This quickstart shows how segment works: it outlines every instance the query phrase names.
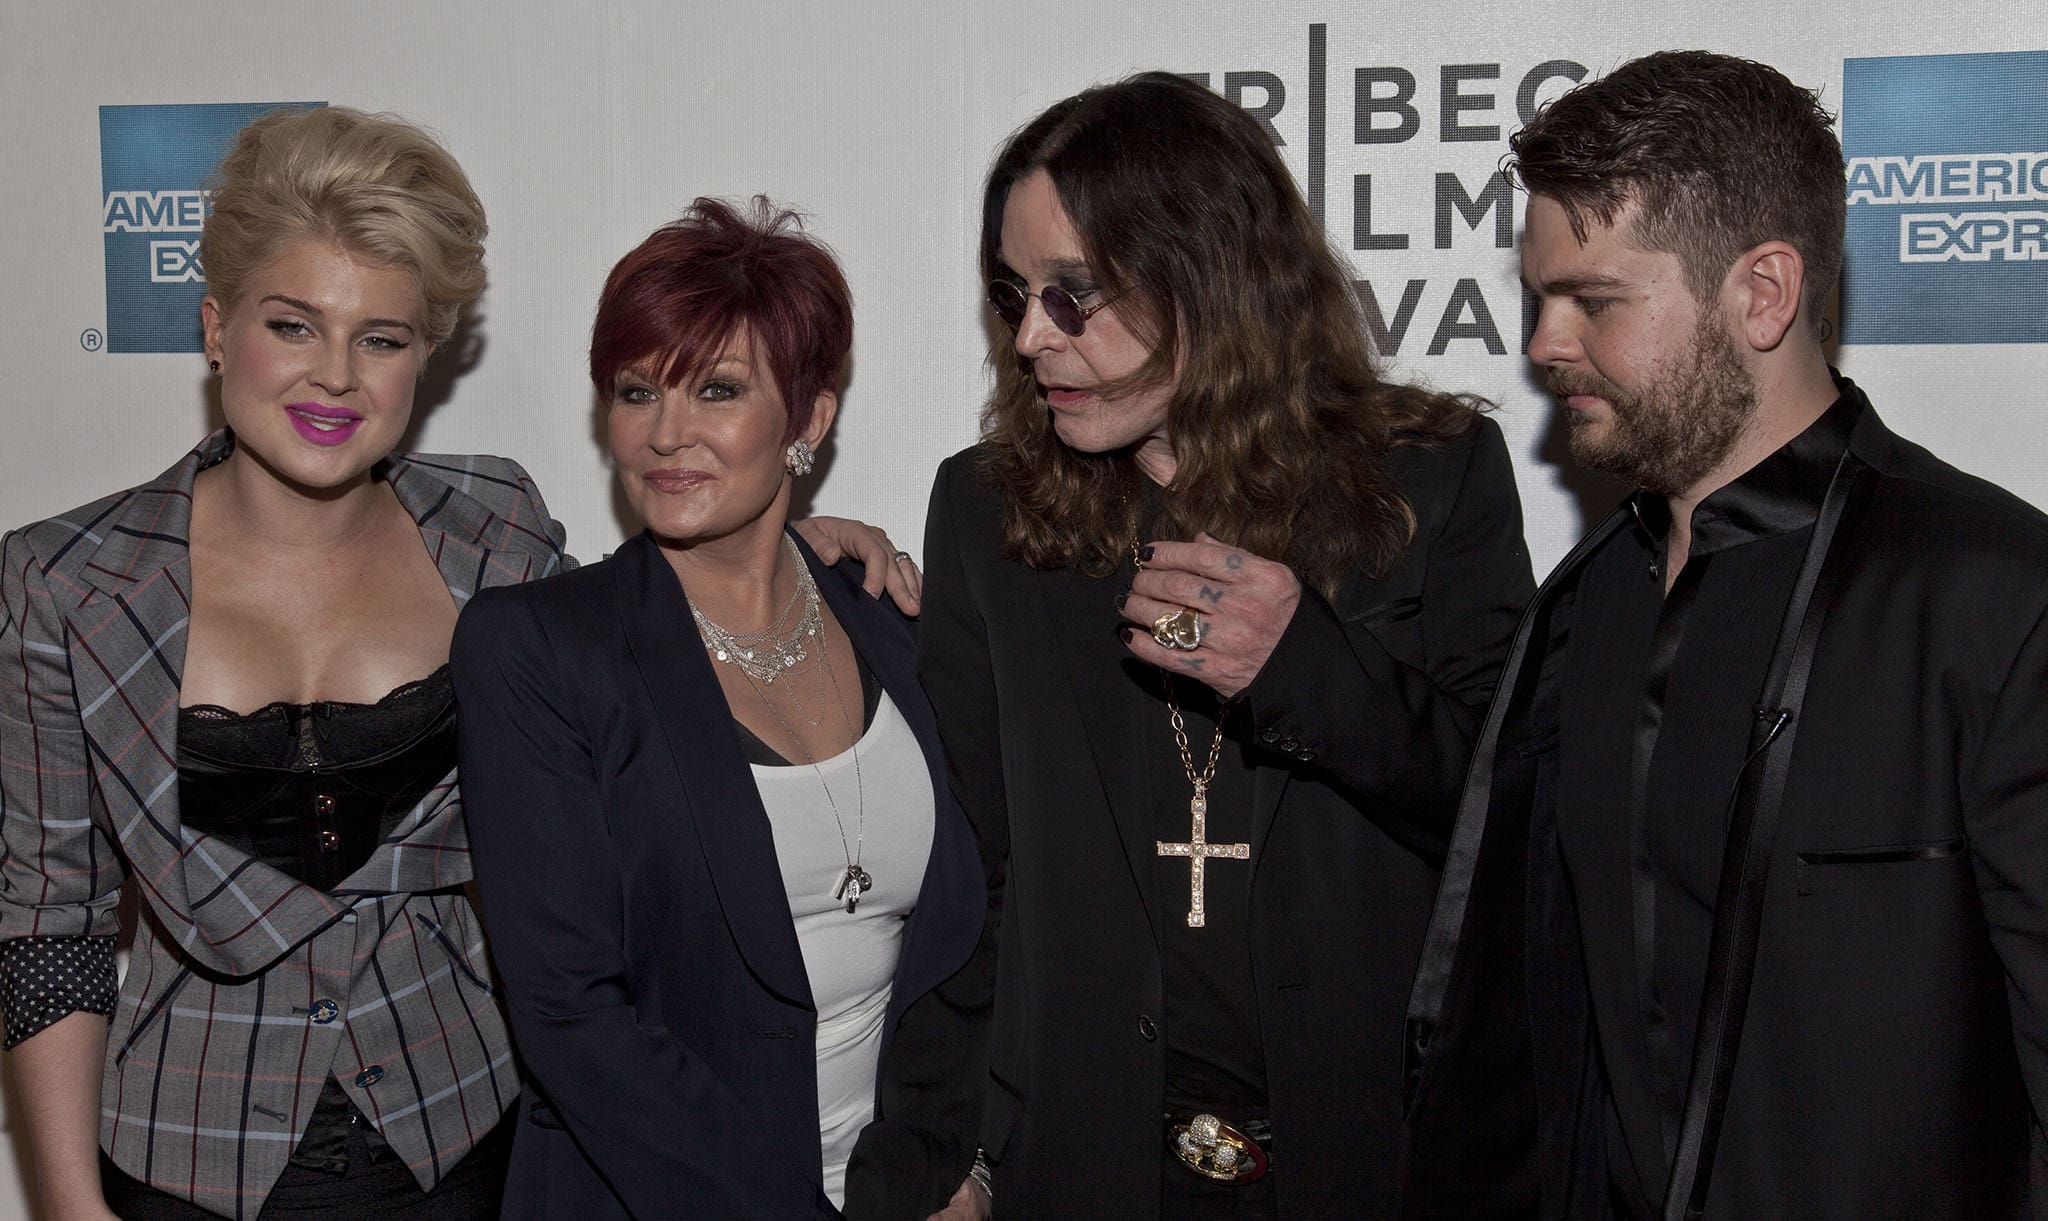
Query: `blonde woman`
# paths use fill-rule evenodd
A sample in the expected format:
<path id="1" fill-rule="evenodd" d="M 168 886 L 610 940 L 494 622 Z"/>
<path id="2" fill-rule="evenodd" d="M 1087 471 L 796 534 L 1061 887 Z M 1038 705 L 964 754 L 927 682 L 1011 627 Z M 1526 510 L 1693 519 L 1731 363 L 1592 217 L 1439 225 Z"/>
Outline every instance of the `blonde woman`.
<path id="1" fill-rule="evenodd" d="M 93 1141 L 105 1155 L 106 1202 L 127 1217 L 245 1216 L 328 1201 L 335 1216 L 433 1202 L 428 1216 L 492 1214 L 508 1148 L 496 1122 L 518 1088 L 471 908 L 459 889 L 470 873 L 455 797 L 452 694 L 443 665 L 458 608 L 481 586 L 538 578 L 562 566 L 561 535 L 523 471 L 503 458 L 396 455 L 424 365 L 483 285 L 484 212 L 455 160 L 421 130 L 386 118 L 332 108 L 275 112 L 246 127 L 221 165 L 200 253 L 210 279 L 201 317 L 226 425 L 156 479 L 7 536 L 0 714 L 8 739 L 0 962 L 7 1028 L 49 1215 L 107 1216 Z M 144 907 L 129 970 L 116 998 L 112 952 L 117 891 L 131 879 Z"/>
<path id="2" fill-rule="evenodd" d="M 0 837 L 0 1001 L 49 1218 L 292 1215 L 495 1216 L 510 1139 L 500 1121 L 519 1085 L 474 914 L 461 889 L 471 872 L 454 780 L 453 696 L 445 665 L 458 609 L 482 588 L 540 578 L 565 566 L 561 534 L 523 470 L 504 458 L 397 454 L 424 366 L 483 285 L 484 212 L 457 163 L 430 136 L 405 123 L 342 108 L 276 112 L 245 128 L 222 163 L 200 253 L 210 281 L 202 322 L 227 424 L 154 480 L 10 533 L 0 547 Z M 113 949 L 122 884 L 133 882 L 143 909 L 129 970 L 117 991 Z"/>

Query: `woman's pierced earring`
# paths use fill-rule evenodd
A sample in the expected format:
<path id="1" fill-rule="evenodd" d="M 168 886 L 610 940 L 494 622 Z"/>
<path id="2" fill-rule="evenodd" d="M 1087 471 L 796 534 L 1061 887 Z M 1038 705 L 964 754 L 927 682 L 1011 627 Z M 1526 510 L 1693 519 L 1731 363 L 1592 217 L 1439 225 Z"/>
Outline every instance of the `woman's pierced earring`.
<path id="1" fill-rule="evenodd" d="M 208 364 L 209 370 L 215 373 L 220 372 L 222 366 L 220 360 L 216 359 L 209 359 Z"/>
<path id="2" fill-rule="evenodd" d="M 807 475 L 814 469 L 816 455 L 808 443 L 800 438 L 787 447 L 785 465 L 787 470 L 794 476 L 801 477 Z"/>

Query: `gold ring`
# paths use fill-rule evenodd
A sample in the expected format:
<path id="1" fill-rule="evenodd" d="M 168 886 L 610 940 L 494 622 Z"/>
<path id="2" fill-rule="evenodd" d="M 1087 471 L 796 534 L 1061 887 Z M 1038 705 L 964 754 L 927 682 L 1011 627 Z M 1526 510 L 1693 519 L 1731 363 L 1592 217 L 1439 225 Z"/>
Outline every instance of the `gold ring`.
<path id="1" fill-rule="evenodd" d="M 1207 629 L 1199 614 L 1191 609 L 1183 607 L 1163 613 L 1153 621 L 1151 633 L 1155 641 L 1167 650 L 1191 651 L 1200 647 Z"/>

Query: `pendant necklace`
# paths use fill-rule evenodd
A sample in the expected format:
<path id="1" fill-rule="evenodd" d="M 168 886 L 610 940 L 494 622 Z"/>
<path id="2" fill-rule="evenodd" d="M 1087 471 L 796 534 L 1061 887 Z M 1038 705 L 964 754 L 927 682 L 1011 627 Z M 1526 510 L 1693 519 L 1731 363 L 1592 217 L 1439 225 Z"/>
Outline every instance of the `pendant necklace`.
<path id="1" fill-rule="evenodd" d="M 836 799 L 815 757 L 755 680 L 749 667 L 743 665 L 739 667 L 757 697 L 784 730 L 805 762 L 812 767 L 826 796 L 838 830 L 845 865 L 832 892 L 834 900 L 844 902 L 847 913 L 855 913 L 859 900 L 873 885 L 872 877 L 862 866 L 865 809 L 864 782 L 859 753 L 860 735 L 856 734 L 852 752 L 857 784 L 857 811 L 856 832 L 853 842 L 849 845 Z M 843 722 L 851 729 L 852 725 L 830 657 L 829 637 L 818 633 L 819 657 L 830 683 L 834 701 L 841 712 Z M 816 597 L 815 582 L 809 584 L 811 596 Z M 808 577 L 799 557 L 798 571 Z M 821 700 L 820 721 L 824 706 Z"/>
<path id="2" fill-rule="evenodd" d="M 1192 790 L 1189 806 L 1191 825 L 1190 839 L 1185 842 L 1154 841 L 1157 856 L 1188 858 L 1190 869 L 1190 904 L 1185 923 L 1193 929 L 1206 926 L 1205 887 L 1206 861 L 1213 858 L 1249 860 L 1249 843 L 1211 843 L 1206 837 L 1207 791 L 1214 778 L 1223 741 L 1225 720 L 1235 699 L 1221 700 L 1216 711 L 1216 726 L 1202 771 L 1198 774 L 1193 763 L 1182 713 L 1174 694 L 1174 677 L 1161 669 L 1162 685 L 1181 765 Z M 1142 570 L 1135 540 L 1132 545 L 1133 566 Z"/>

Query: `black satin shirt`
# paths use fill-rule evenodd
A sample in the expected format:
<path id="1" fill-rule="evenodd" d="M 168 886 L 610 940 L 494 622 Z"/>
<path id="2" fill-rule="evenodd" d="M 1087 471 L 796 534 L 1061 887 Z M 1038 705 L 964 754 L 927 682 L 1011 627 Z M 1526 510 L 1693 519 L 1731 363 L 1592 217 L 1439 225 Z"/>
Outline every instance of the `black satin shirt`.
<path id="1" fill-rule="evenodd" d="M 1656 1217 L 1676 1142 L 1689 1078 L 1726 841 L 1729 804 L 1749 749 L 1751 726 L 1786 608 L 1831 475 L 1846 446 L 1858 404 L 1840 401 L 1807 431 L 1695 508 L 1688 559 L 1667 595 L 1664 566 L 1670 514 L 1663 497 L 1635 497 L 1636 527 L 1619 531 L 1588 561 L 1578 584 L 1562 690 L 1558 830 L 1572 874 L 1589 964 L 1619 964 L 1616 970 L 1591 969 L 1589 981 L 1610 1092 L 1608 1160 L 1615 1204 L 1623 1216 Z"/>

